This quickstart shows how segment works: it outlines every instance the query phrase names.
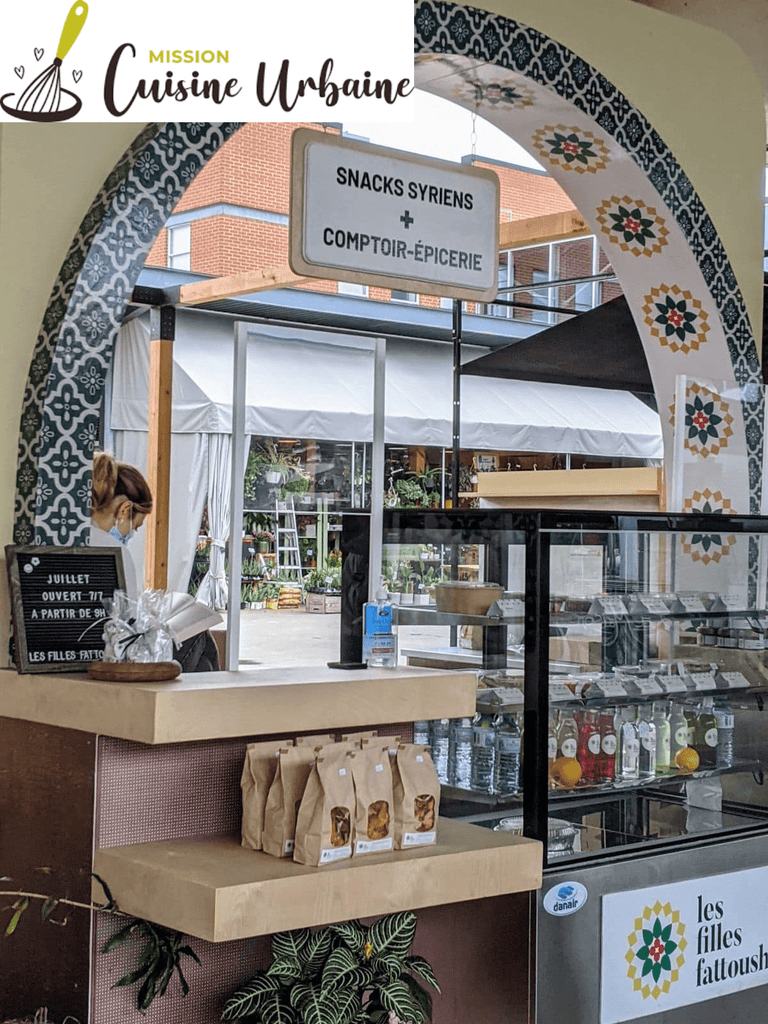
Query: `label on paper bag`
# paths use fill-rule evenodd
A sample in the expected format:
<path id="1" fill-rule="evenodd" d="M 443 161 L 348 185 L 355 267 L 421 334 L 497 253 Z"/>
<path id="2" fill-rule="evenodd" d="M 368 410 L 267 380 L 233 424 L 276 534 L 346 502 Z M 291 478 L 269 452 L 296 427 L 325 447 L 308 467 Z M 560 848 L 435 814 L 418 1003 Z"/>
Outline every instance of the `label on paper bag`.
<path id="1" fill-rule="evenodd" d="M 393 838 L 390 836 L 376 840 L 357 840 L 355 844 L 355 855 L 383 852 L 385 852 L 393 849 Z"/>
<path id="2" fill-rule="evenodd" d="M 402 842 L 402 847 L 411 847 L 427 845 L 431 845 L 436 843 L 436 830 L 425 832 L 407 832 L 403 833 Z"/>
<path id="3" fill-rule="evenodd" d="M 337 848 L 328 848 L 321 851 L 319 862 L 320 864 L 324 864 L 350 858 L 352 855 L 351 844 L 346 846 Z"/>

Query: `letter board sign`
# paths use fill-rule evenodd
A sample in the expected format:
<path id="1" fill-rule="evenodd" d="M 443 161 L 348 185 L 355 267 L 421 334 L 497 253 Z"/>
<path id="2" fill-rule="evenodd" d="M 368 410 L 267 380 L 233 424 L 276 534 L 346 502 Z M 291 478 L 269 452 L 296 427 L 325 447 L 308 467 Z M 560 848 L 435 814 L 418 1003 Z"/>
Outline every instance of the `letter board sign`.
<path id="1" fill-rule="evenodd" d="M 121 549 L 108 547 L 5 546 L 11 597 L 17 671 L 28 673 L 71 671 L 86 668 L 91 661 L 101 660 L 104 648 L 103 623 L 108 616 L 103 602 L 111 598 L 116 590 L 126 588 Z"/>
<path id="2" fill-rule="evenodd" d="M 471 300 L 491 301 L 496 297 L 498 252 L 500 190 L 498 176 L 490 170 L 414 155 L 308 129 L 298 129 L 292 137 L 289 264 L 296 274 Z"/>

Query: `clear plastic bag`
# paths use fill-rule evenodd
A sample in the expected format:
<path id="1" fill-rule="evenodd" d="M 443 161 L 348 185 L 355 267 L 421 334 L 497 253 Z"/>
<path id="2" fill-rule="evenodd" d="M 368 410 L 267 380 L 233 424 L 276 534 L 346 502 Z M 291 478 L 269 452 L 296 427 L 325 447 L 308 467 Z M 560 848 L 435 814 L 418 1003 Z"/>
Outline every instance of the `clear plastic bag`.
<path id="1" fill-rule="evenodd" d="M 104 662 L 132 662 L 151 663 L 173 660 L 173 642 L 167 623 L 171 606 L 171 594 L 165 591 L 155 590 L 145 590 L 136 601 L 131 600 L 124 591 L 116 591 L 112 600 L 105 603 L 109 616 L 104 625 L 105 648 L 103 658 Z"/>

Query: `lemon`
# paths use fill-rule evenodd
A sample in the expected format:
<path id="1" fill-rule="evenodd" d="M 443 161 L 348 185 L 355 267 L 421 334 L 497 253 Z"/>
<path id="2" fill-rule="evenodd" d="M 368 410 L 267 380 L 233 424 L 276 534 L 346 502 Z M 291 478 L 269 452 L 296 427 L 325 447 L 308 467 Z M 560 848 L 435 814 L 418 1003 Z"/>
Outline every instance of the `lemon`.
<path id="1" fill-rule="evenodd" d="M 685 774 L 690 774 L 696 771 L 699 765 L 699 756 L 695 750 L 689 747 L 687 747 L 678 751 L 675 757 L 675 763 L 681 772 Z"/>
<path id="2" fill-rule="evenodd" d="M 561 756 L 554 761 L 551 771 L 552 777 L 559 786 L 565 789 L 572 789 L 578 784 L 582 776 L 581 766 L 576 758 L 565 757 Z"/>

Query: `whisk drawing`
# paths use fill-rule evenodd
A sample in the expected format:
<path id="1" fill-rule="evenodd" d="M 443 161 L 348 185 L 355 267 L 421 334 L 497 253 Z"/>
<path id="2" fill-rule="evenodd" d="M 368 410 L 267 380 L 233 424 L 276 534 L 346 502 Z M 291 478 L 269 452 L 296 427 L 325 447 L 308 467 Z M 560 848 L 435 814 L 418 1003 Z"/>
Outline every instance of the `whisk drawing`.
<path id="1" fill-rule="evenodd" d="M 80 98 L 61 84 L 61 65 L 81 31 L 88 13 L 88 4 L 83 0 L 76 0 L 69 11 L 62 30 L 57 52 L 52 64 L 34 78 L 14 102 L 14 93 L 9 93 L 0 97 L 0 105 L 5 112 L 20 119 L 45 122 L 66 120 L 76 115 L 82 106 Z M 79 81 L 82 72 L 73 72 L 74 81 Z M 43 51 L 35 48 L 35 56 L 42 55 Z M 23 72 L 23 67 L 15 69 L 16 73 Z"/>

